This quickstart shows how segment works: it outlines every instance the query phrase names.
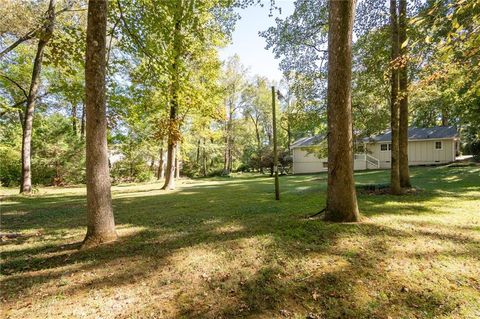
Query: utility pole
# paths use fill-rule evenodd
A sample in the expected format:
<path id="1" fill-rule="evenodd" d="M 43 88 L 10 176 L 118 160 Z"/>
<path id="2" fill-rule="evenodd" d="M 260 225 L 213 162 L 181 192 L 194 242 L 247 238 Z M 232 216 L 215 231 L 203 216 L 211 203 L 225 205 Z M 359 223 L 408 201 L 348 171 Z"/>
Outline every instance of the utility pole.
<path id="1" fill-rule="evenodd" d="M 275 178 L 275 199 L 278 200 L 280 199 L 279 187 L 278 170 L 278 164 L 277 143 L 276 121 L 276 119 L 275 90 L 274 86 L 271 87 L 272 93 L 272 116 L 273 126 L 272 124 L 273 132 L 273 162 Z"/>

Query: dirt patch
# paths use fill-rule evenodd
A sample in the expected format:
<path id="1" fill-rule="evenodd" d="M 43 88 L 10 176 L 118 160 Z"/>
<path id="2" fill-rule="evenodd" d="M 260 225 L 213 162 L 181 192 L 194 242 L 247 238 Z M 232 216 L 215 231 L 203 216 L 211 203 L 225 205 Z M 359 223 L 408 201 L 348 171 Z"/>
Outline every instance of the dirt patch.
<path id="1" fill-rule="evenodd" d="M 366 185 L 358 186 L 357 189 L 357 193 L 363 195 L 389 195 L 391 194 L 390 187 L 388 184 L 374 184 L 370 185 Z M 412 187 L 407 189 L 408 188 L 403 189 L 403 194 L 406 195 L 416 195 L 421 193 L 425 191 L 424 190 L 419 188 Z"/>

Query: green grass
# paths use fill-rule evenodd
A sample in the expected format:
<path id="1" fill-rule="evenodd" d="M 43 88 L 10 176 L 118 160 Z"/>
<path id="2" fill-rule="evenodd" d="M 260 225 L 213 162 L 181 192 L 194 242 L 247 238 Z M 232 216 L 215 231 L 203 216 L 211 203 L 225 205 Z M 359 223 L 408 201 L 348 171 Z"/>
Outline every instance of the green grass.
<path id="1" fill-rule="evenodd" d="M 269 177 L 245 175 L 227 179 L 182 180 L 177 191 L 161 191 L 158 183 L 114 186 L 113 191 L 115 217 L 120 240 L 93 250 L 78 251 L 85 232 L 85 188 L 40 188 L 33 197 L 12 195 L 18 190 L 2 189 L 2 233 L 21 233 L 20 237 L 1 240 L 1 281 L 2 317 L 11 318 L 356 318 L 480 318 L 480 167 L 436 167 L 412 169 L 412 181 L 421 191 L 403 196 L 359 194 L 359 205 L 365 220 L 354 224 L 337 224 L 305 219 L 325 206 L 326 174 L 281 177 L 281 202 L 273 201 L 273 180 Z M 359 185 L 388 183 L 389 171 L 368 171 L 355 174 Z"/>

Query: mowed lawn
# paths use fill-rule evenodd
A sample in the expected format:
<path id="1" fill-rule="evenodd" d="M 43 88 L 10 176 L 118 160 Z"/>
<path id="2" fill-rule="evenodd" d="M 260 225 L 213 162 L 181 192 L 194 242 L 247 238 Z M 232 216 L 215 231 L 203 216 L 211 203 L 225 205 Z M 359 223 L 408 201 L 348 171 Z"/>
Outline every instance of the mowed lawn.
<path id="1" fill-rule="evenodd" d="M 359 205 L 365 220 L 354 224 L 336 224 L 304 218 L 325 207 L 326 174 L 281 177 L 281 202 L 273 201 L 273 178 L 247 175 L 228 178 L 181 180 L 177 191 L 161 191 L 159 183 L 113 186 L 113 202 L 119 238 L 117 242 L 92 250 L 78 251 L 85 232 L 85 188 L 40 188 L 32 198 L 13 195 L 17 190 L 2 189 L 4 196 L 1 206 L 2 233 L 21 234 L 15 238 L 1 238 L 1 318 L 342 318 L 480 318 L 480 166 L 434 167 L 412 169 L 413 183 L 420 191 L 403 196 L 358 194 Z M 390 171 L 369 171 L 356 173 L 357 184 L 388 183 Z"/>

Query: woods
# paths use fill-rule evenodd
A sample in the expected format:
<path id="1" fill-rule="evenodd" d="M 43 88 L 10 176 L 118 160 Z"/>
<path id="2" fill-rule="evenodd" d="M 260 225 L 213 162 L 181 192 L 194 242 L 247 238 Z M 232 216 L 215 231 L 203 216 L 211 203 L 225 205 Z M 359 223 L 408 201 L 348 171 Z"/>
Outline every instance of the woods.
<path id="1" fill-rule="evenodd" d="M 478 312 L 478 237 L 480 185 L 480 5 L 475 1 L 453 0 L 418 1 L 402 0 L 306 0 L 284 1 L 250 0 L 114 0 L 6 0 L 0 7 L 0 121 L 1 277 L 2 307 L 9 318 L 57 318 L 66 317 L 107 318 L 414 318 L 473 318 Z"/>

